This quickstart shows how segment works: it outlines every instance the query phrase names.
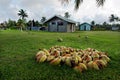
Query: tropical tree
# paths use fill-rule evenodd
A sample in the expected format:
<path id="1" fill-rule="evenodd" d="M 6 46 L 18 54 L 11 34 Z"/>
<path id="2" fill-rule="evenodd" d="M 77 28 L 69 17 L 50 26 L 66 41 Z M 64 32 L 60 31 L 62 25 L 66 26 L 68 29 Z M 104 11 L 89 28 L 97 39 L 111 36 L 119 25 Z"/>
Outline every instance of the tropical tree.
<path id="1" fill-rule="evenodd" d="M 118 17 L 116 17 L 116 20 L 117 22 L 120 21 L 120 18 Z"/>
<path id="2" fill-rule="evenodd" d="M 103 22 L 102 27 L 103 28 L 106 30 L 111 30 L 111 24 L 107 23 L 108 22 Z"/>
<path id="3" fill-rule="evenodd" d="M 2 23 L 0 23 L 0 29 L 2 29 Z"/>
<path id="4" fill-rule="evenodd" d="M 40 21 L 35 21 L 35 26 L 39 27 L 40 26 L 42 25 L 38 22 Z"/>
<path id="5" fill-rule="evenodd" d="M 84 0 L 74 0 L 75 2 L 75 9 L 77 10 L 78 9 L 80 5 Z M 99 6 L 103 6 L 105 1 L 106 0 L 96 0 L 97 5 Z M 63 4 L 64 3 L 68 3 L 73 0 L 61 0 Z"/>
<path id="6" fill-rule="evenodd" d="M 102 27 L 106 29 L 107 25 L 107 22 L 103 22 Z"/>
<path id="7" fill-rule="evenodd" d="M 110 18 L 109 16 L 109 21 L 111 22 L 115 22 L 115 18 L 114 14 L 111 14 Z"/>
<path id="8" fill-rule="evenodd" d="M 120 18 L 116 16 L 113 14 L 111 14 L 110 18 L 109 16 L 109 20 L 112 24 L 112 21 L 115 26 L 115 22 L 119 22 L 120 20 Z"/>
<path id="9" fill-rule="evenodd" d="M 30 20 L 27 22 L 27 26 L 31 27 L 30 28 L 30 30 L 31 30 L 33 26 L 33 22 L 34 21 Z"/>
<path id="10" fill-rule="evenodd" d="M 25 10 L 21 9 L 20 8 L 18 15 L 18 17 L 19 15 L 22 20 L 26 18 L 27 16 L 28 18 L 28 16 Z"/>
<path id="11" fill-rule="evenodd" d="M 65 12 L 64 16 L 65 18 L 69 18 L 70 16 L 69 12 Z"/>
<path id="12" fill-rule="evenodd" d="M 106 27 L 107 23 L 108 22 L 103 22 L 103 26 Z"/>
<path id="13" fill-rule="evenodd" d="M 46 17 L 42 17 L 41 20 L 42 24 L 46 19 Z"/>
<path id="14" fill-rule="evenodd" d="M 94 26 L 95 25 L 95 21 L 91 21 L 91 25 Z"/>
<path id="15" fill-rule="evenodd" d="M 32 21 L 33 20 L 29 20 L 27 23 L 27 27 L 28 26 L 32 27 L 33 26 Z"/>
<path id="16" fill-rule="evenodd" d="M 25 28 L 26 22 L 24 19 L 19 19 L 17 22 L 17 26 L 19 27 L 22 32 L 24 28 Z"/>
<path id="17" fill-rule="evenodd" d="M 92 29 L 95 30 L 95 21 L 91 21 Z"/>
<path id="18" fill-rule="evenodd" d="M 109 20 L 112 24 L 112 26 L 120 26 L 115 22 L 119 22 L 120 20 L 120 18 L 114 15 L 114 14 L 111 14 L 110 18 L 109 16 Z M 119 27 L 119 29 L 120 29 L 120 28 Z"/>
<path id="19" fill-rule="evenodd" d="M 17 24 L 20 26 L 22 32 L 23 27 L 24 28 L 26 24 L 26 19 L 24 18 L 28 17 L 28 16 L 25 10 L 21 9 L 20 9 L 18 13 L 18 16 L 20 16 L 20 19 L 19 19 Z"/>
<path id="20" fill-rule="evenodd" d="M 14 21 L 10 19 L 9 19 L 7 23 L 7 27 L 10 28 L 15 28 L 16 24 L 16 21 Z"/>
<path id="21" fill-rule="evenodd" d="M 7 22 L 6 21 L 0 24 L 0 28 L 5 29 L 7 28 Z"/>

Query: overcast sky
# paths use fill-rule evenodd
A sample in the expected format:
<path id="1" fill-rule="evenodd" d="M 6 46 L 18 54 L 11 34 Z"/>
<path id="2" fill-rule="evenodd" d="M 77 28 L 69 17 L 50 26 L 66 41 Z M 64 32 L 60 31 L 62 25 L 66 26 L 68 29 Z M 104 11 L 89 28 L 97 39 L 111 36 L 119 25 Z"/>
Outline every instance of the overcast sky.
<path id="1" fill-rule="evenodd" d="M 61 5 L 61 2 L 58 0 L 0 0 L 0 22 L 7 21 L 9 19 L 16 20 L 20 19 L 19 18 L 17 14 L 20 9 L 24 9 L 28 13 L 28 17 L 27 20 L 32 20 L 32 19 L 41 21 L 40 20 L 43 15 L 44 16 L 47 18 L 48 18 L 56 14 L 59 15 L 64 15 L 65 12 L 69 12 L 71 15 L 71 19 L 75 20 L 73 21 L 82 22 L 80 23 L 84 22 L 88 22 L 88 23 L 92 21 L 93 20 L 95 20 L 96 23 L 104 23 L 102 22 L 107 21 L 108 23 L 108 19 L 111 14 L 114 14 L 118 16 L 119 18 L 120 16 L 120 0 L 106 0 L 105 5 L 103 7 L 99 7 L 99 9 L 96 5 L 96 1 L 95 3 L 96 0 L 84 0 L 84 2 L 76 12 L 74 9 L 74 2 L 72 2 L 66 5 Z"/>

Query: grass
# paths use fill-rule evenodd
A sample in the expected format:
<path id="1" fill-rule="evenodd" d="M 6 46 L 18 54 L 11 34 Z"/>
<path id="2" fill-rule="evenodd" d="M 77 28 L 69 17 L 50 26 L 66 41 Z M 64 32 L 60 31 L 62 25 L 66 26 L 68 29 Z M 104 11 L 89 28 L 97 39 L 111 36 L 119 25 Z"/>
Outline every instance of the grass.
<path id="1" fill-rule="evenodd" d="M 42 32 L 33 32 L 35 31 L 29 32 L 22 32 L 14 30 L 8 30 L 2 31 L 1 29 L 0 34 L 0 80 L 120 80 L 120 32 L 104 31 L 91 31 L 87 32 L 81 31 L 80 32 L 68 33 Z M 52 46 L 54 46 L 55 45 L 59 45 L 70 46 L 74 48 L 77 48 L 84 49 L 89 47 L 97 49 L 108 53 L 111 59 L 111 61 L 107 67 L 103 69 L 98 71 L 96 70 L 88 70 L 82 73 L 78 73 L 76 72 L 72 69 L 66 66 L 53 66 L 48 63 L 37 63 L 35 60 L 35 55 L 39 48 L 44 48 L 48 49 Z M 62 37 L 64 41 L 63 42 L 59 42 L 58 43 L 57 38 Z M 85 36 L 88 36 L 88 39 L 85 39 Z M 81 35 L 80 36 L 80 37 L 77 36 Z"/>

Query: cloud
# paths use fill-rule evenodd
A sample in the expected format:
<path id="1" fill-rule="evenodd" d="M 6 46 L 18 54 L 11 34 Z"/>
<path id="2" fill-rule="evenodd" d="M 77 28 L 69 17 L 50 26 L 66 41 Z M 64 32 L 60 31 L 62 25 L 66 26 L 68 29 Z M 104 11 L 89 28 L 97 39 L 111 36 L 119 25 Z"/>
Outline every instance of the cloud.
<path id="1" fill-rule="evenodd" d="M 116 0 L 112 1 L 114 0 L 108 0 L 110 1 L 106 0 L 106 1 L 104 6 L 102 7 L 97 7 L 96 4 L 95 0 L 84 0 L 84 2 L 80 7 L 76 13 L 72 13 L 75 19 L 80 22 L 88 22 L 89 23 L 93 20 L 98 23 L 102 23 L 106 21 L 107 23 L 109 20 L 109 16 L 112 14 L 114 14 L 120 17 L 119 12 L 120 14 L 120 4 L 119 6 L 120 0 Z"/>
<path id="2" fill-rule="evenodd" d="M 17 14 L 20 9 L 24 9 L 28 13 L 28 17 L 27 20 L 34 19 L 40 21 L 41 17 L 44 16 L 48 18 L 56 14 L 60 15 L 64 15 L 65 12 L 69 12 L 71 15 L 71 19 L 72 19 L 78 22 L 89 22 L 89 23 L 93 20 L 97 23 L 101 23 L 105 21 L 109 22 L 108 21 L 109 17 L 111 14 L 114 14 L 120 17 L 119 12 L 120 14 L 120 4 L 119 6 L 120 0 L 106 0 L 105 5 L 102 7 L 96 7 L 96 3 L 95 1 L 97 0 L 84 0 L 84 1 L 83 5 L 82 3 L 78 11 L 75 11 L 74 8 L 74 0 L 72 0 L 69 4 L 63 5 L 60 4 L 62 3 L 58 0 L 18 0 L 20 1 L 14 0 L 0 0 L 0 22 L 2 22 L 8 20 L 9 18 L 15 20 L 17 20 L 19 18 Z"/>
<path id="3" fill-rule="evenodd" d="M 18 19 L 17 13 L 18 8 L 17 10 L 17 8 L 18 6 L 14 4 L 13 6 L 12 1 L 13 0 L 0 0 L 0 22 L 5 21 L 6 21 L 11 18 L 12 19 L 16 20 L 17 17 Z"/>

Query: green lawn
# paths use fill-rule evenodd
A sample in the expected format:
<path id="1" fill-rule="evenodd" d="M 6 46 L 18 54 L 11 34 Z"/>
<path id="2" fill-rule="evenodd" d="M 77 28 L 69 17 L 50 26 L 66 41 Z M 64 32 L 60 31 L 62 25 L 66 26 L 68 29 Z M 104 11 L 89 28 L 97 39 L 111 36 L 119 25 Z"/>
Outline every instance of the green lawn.
<path id="1" fill-rule="evenodd" d="M 104 31 L 94 31 L 86 32 L 82 31 L 80 32 L 68 33 L 42 32 L 24 32 L 13 30 L 4 30 L 6 31 L 1 30 L 0 33 L 0 80 L 120 80 L 120 32 Z M 96 70 L 88 70 L 82 73 L 78 73 L 73 70 L 73 69 L 66 66 L 55 66 L 51 65 L 48 63 L 37 63 L 35 60 L 35 55 L 39 48 L 44 48 L 48 49 L 52 46 L 55 46 L 53 45 L 58 45 L 69 46 L 75 48 L 79 48 L 84 49 L 89 47 L 97 49 L 108 53 L 111 59 L 111 61 L 107 67 L 103 69 L 98 71 Z M 57 38 L 62 37 L 64 41 L 63 42 L 59 42 L 58 43 Z M 88 36 L 88 38 L 86 41 L 85 36 Z M 80 37 L 77 36 L 81 35 L 80 36 Z"/>

